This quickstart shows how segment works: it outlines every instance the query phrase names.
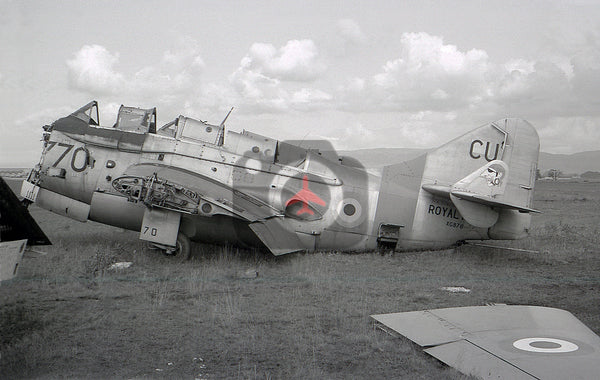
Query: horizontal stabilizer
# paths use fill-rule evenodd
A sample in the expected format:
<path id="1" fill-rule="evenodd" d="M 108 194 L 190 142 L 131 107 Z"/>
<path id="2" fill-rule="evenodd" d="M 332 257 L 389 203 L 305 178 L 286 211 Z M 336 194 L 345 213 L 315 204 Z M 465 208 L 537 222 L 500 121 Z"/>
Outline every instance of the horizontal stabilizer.
<path id="1" fill-rule="evenodd" d="M 540 213 L 541 211 L 519 205 L 497 200 L 471 193 L 462 191 L 452 191 L 452 187 L 448 186 L 429 184 L 422 185 L 423 190 L 435 195 L 445 198 L 450 199 L 450 193 L 458 198 L 482 204 L 493 207 L 512 209 L 524 212 Z"/>
<path id="2" fill-rule="evenodd" d="M 559 309 L 533 306 L 495 305 L 451 308 L 377 315 L 370 316 L 385 327 L 385 331 L 393 330 L 423 347 L 424 351 L 465 374 L 487 379 L 559 379 L 574 378 L 587 379 L 596 378 L 600 370 L 600 338 L 592 331 L 570 313 Z"/>
<path id="3" fill-rule="evenodd" d="M 451 186 L 445 186 L 437 184 L 424 184 L 421 188 L 432 194 L 450 199 L 467 222 L 473 226 L 485 228 L 491 227 L 497 222 L 499 215 L 497 209 L 512 209 L 524 212 L 540 212 L 530 208 L 509 202 L 504 195 L 509 177 L 509 166 L 501 160 L 493 160 L 457 182 Z"/>
<path id="4" fill-rule="evenodd" d="M 475 194 L 465 192 L 457 191 L 452 191 L 451 194 L 461 199 L 470 201 L 493 207 L 502 208 L 512 209 L 524 212 L 540 213 L 541 211 L 530 208 L 502 201 L 499 201 Z"/>

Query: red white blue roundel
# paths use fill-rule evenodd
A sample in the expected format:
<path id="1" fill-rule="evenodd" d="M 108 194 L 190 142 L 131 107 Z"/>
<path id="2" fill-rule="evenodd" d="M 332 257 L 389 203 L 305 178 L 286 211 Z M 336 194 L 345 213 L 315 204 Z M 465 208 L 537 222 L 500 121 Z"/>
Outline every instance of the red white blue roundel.
<path id="1" fill-rule="evenodd" d="M 530 352 L 547 353 L 563 353 L 572 352 L 578 350 L 579 348 L 577 344 L 561 339 L 542 337 L 533 337 L 529 338 L 523 338 L 513 342 L 513 346 L 517 349 Z"/>
<path id="2" fill-rule="evenodd" d="M 362 223 L 364 219 L 363 216 L 363 210 L 361 205 L 359 201 L 353 198 L 346 198 L 337 203 L 337 217 L 336 221 L 341 225 L 348 228 L 355 227 Z"/>

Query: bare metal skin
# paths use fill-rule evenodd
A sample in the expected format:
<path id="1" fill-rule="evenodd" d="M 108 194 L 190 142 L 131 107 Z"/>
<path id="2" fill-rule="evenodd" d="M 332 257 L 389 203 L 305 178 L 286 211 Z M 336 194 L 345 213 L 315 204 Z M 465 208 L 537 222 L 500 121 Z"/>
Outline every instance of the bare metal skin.
<path id="1" fill-rule="evenodd" d="M 161 246 L 169 253 L 189 254 L 189 241 L 210 242 L 227 242 L 244 246 L 265 247 L 276 255 L 297 251 L 328 250 L 360 251 L 387 248 L 398 250 L 431 249 L 450 247 L 470 239 L 518 239 L 527 235 L 530 221 L 531 205 L 540 142 L 535 129 L 523 119 L 503 119 L 480 127 L 414 160 L 377 169 L 368 169 L 352 158 L 338 157 L 330 143 L 324 141 L 284 142 L 248 132 L 225 131 L 224 123 L 214 125 L 182 116 L 161 128 L 156 129 L 156 109 L 142 109 L 122 106 L 114 127 L 100 127 L 95 101 L 45 127 L 44 146 L 40 161 L 23 185 L 22 195 L 44 208 L 81 221 L 91 220 L 140 232 L 140 238 Z"/>

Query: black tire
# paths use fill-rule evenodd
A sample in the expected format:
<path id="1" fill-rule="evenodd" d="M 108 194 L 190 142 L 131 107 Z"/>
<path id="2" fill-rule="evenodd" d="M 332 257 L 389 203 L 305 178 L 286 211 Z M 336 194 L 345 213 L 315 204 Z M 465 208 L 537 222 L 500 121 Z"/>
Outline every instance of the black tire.
<path id="1" fill-rule="evenodd" d="M 186 235 L 181 232 L 179 232 L 177 237 L 176 246 L 175 250 L 169 252 L 165 252 L 166 255 L 178 261 L 183 262 L 189 260 L 191 253 L 191 241 Z"/>

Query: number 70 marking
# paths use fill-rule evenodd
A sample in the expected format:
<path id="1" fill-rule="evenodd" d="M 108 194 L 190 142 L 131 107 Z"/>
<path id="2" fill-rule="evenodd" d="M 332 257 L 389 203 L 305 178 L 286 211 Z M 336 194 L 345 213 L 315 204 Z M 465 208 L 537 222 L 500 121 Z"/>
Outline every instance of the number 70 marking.
<path id="1" fill-rule="evenodd" d="M 144 226 L 144 230 L 143 233 L 144 235 L 148 233 L 149 229 L 150 231 L 150 235 L 152 236 L 156 236 L 158 231 L 158 229 L 153 227 L 151 228 L 148 226 Z"/>
<path id="2" fill-rule="evenodd" d="M 52 166 L 52 167 L 56 167 L 64 158 L 70 151 L 73 147 L 75 145 L 71 144 L 57 143 L 51 141 L 47 150 L 47 152 L 51 150 L 57 145 L 66 149 L 63 152 Z"/>

